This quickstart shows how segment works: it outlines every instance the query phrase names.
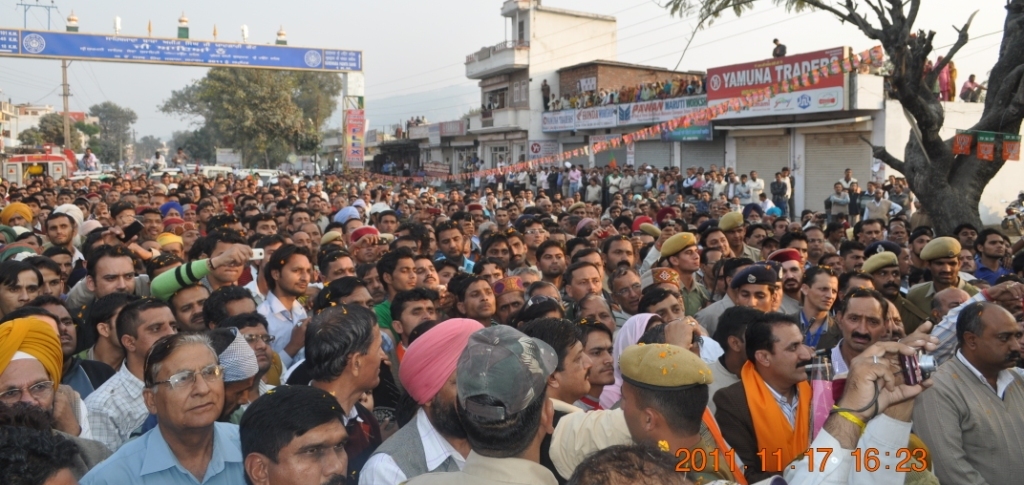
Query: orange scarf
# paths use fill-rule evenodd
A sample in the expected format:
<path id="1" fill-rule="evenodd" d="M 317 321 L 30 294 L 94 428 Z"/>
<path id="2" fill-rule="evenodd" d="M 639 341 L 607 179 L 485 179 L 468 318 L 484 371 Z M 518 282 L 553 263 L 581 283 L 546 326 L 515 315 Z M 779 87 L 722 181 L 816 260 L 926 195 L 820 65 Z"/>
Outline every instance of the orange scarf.
<path id="1" fill-rule="evenodd" d="M 805 381 L 797 384 L 798 404 L 795 420 L 795 428 L 791 426 L 779 406 L 772 392 L 756 370 L 753 363 L 748 361 L 741 370 L 741 378 L 753 424 L 758 449 L 764 450 L 766 455 L 764 459 L 765 472 L 780 472 L 775 454 L 780 451 L 783 468 L 806 451 L 809 446 L 810 419 L 812 392 L 810 385 Z"/>
<path id="2" fill-rule="evenodd" d="M 726 442 L 723 437 L 715 419 L 709 409 L 705 408 L 702 420 L 714 439 L 716 448 L 722 451 L 725 457 L 724 451 L 732 449 Z M 730 475 L 729 479 L 741 485 L 749 485 L 743 473 L 743 468 L 740 459 L 733 454 L 735 464 L 733 467 L 723 464 L 718 467 L 723 472 L 729 472 L 734 469 L 739 473 L 727 473 Z"/>

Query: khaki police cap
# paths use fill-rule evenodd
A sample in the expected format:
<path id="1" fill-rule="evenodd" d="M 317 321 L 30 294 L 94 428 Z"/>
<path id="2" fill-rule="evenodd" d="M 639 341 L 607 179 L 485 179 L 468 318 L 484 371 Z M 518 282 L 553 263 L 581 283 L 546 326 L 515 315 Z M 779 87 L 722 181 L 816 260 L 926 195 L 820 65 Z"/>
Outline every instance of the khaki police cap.
<path id="1" fill-rule="evenodd" d="M 744 221 L 742 213 L 738 212 L 730 212 L 722 216 L 717 226 L 723 231 L 730 231 L 738 228 L 743 225 Z"/>
<path id="2" fill-rule="evenodd" d="M 567 209 L 567 212 L 571 213 L 576 210 L 579 209 L 585 209 L 586 205 L 582 202 L 577 202 L 573 204 Z"/>
<path id="3" fill-rule="evenodd" d="M 676 254 L 691 246 L 696 246 L 696 237 L 691 233 L 683 232 L 674 235 L 662 244 L 661 257 L 666 258 Z"/>
<path id="4" fill-rule="evenodd" d="M 883 252 L 874 254 L 865 261 L 862 266 L 862 272 L 868 274 L 872 274 L 881 269 L 899 265 L 899 261 L 897 255 L 892 252 L 885 251 Z"/>
<path id="5" fill-rule="evenodd" d="M 620 356 L 619 363 L 623 380 L 635 386 L 656 391 L 660 390 L 665 391 L 680 390 L 699 385 L 707 385 L 713 383 L 713 376 L 709 367 L 693 352 L 674 345 L 666 344 L 658 344 L 648 345 L 640 344 L 628 347 Z"/>
<path id="6" fill-rule="evenodd" d="M 962 249 L 958 240 L 951 237 L 940 237 L 930 241 L 922 250 L 920 256 L 923 261 L 930 261 L 942 258 L 951 258 L 958 257 Z"/>
<path id="7" fill-rule="evenodd" d="M 655 238 L 659 238 L 661 234 L 661 230 L 656 226 L 652 224 L 648 223 L 643 223 L 638 226 L 640 231 Z"/>

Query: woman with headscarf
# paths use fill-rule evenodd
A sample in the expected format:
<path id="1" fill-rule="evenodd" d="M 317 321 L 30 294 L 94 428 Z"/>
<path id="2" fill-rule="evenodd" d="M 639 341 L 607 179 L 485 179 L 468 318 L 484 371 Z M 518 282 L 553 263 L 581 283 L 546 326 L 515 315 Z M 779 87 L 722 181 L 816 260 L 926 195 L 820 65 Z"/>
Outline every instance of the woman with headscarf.
<path id="1" fill-rule="evenodd" d="M 612 409 L 621 399 L 622 376 L 619 366 L 619 358 L 625 349 L 638 343 L 643 334 L 652 326 L 664 323 L 659 315 L 651 313 L 642 313 L 629 318 L 615 336 L 613 346 L 613 361 L 615 380 L 614 384 L 606 386 L 600 397 L 600 403 L 603 409 Z"/>

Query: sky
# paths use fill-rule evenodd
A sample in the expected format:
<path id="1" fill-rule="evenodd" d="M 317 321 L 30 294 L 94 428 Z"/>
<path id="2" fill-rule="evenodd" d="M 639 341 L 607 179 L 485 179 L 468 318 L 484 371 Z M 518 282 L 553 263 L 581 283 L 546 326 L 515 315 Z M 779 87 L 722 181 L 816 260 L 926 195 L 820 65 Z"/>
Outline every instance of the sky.
<path id="1" fill-rule="evenodd" d="M 241 25 L 248 25 L 250 43 L 272 43 L 279 28 L 287 30 L 289 45 L 363 51 L 367 115 L 372 128 L 422 115 L 432 121 L 454 120 L 480 103 L 475 81 L 465 79 L 465 55 L 507 39 L 504 18 L 499 14 L 503 0 L 392 0 L 373 2 L 338 0 L 271 2 L 263 0 L 172 1 L 134 0 L 51 0 L 58 8 L 53 13 L 51 29 L 64 30 L 64 19 L 74 10 L 83 33 L 113 33 L 113 17 L 120 16 L 123 35 L 146 35 L 148 21 L 152 21 L 154 37 L 176 37 L 177 19 L 183 12 L 190 19 L 191 39 L 211 39 L 215 24 L 221 41 L 241 41 Z M 769 0 L 761 0 L 756 8 L 738 19 L 729 12 L 710 27 L 697 33 L 679 66 L 680 70 L 701 70 L 771 57 L 772 39 L 778 37 L 792 54 L 849 45 L 858 53 L 875 45 L 852 25 L 844 25 L 826 12 L 789 13 Z M 157 107 L 173 92 L 204 76 L 206 68 L 74 61 L 69 69 L 72 111 L 88 111 L 88 107 L 108 100 L 132 109 L 138 114 L 137 136 L 153 135 L 167 140 L 174 131 L 190 129 L 190 120 L 162 114 Z M 675 68 L 692 31 L 694 19 L 673 17 L 651 0 L 544 0 L 543 5 L 614 16 L 618 19 L 618 61 L 671 68 Z M 981 8 L 970 30 L 972 39 L 954 59 L 959 73 L 958 84 L 974 72 L 982 80 L 996 61 L 1005 15 L 1002 1 L 925 0 L 915 27 L 936 32 L 934 57 L 943 54 L 957 38 L 952 25 L 961 26 L 974 9 Z M 59 61 L 0 58 L 0 97 L 16 103 L 49 104 L 61 109 Z M 0 0 L 0 27 L 23 28 L 23 13 L 16 3 L 33 0 Z M 27 28 L 46 29 L 46 10 L 30 9 Z"/>

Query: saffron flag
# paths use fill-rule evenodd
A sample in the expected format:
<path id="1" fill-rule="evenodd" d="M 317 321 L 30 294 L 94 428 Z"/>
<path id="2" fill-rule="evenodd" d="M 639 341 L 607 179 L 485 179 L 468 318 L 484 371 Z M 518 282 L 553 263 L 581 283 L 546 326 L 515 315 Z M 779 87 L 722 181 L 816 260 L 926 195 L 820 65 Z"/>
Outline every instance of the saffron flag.
<path id="1" fill-rule="evenodd" d="M 973 134 L 966 130 L 957 130 L 953 143 L 953 151 L 954 155 L 969 155 L 971 152 L 971 146 L 973 142 Z"/>
<path id="2" fill-rule="evenodd" d="M 1011 135 L 1007 134 L 1003 135 L 1002 154 L 1003 161 L 1004 160 L 1020 161 L 1020 151 L 1021 135 Z"/>
<path id="3" fill-rule="evenodd" d="M 977 157 L 982 160 L 993 161 L 995 157 L 995 149 L 996 133 L 988 132 L 978 132 L 977 135 L 978 138 L 977 143 Z"/>

